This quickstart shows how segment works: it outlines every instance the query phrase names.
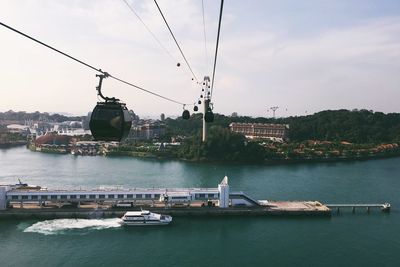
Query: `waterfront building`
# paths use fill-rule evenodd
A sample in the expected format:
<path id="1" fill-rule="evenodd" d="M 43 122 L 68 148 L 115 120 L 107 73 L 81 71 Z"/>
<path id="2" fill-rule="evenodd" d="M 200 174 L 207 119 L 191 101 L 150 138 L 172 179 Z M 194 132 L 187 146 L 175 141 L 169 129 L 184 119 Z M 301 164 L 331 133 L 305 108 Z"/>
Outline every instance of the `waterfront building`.
<path id="1" fill-rule="evenodd" d="M 286 140 L 288 136 L 289 124 L 277 124 L 255 123 L 240 123 L 234 122 L 229 125 L 231 131 L 233 132 L 242 134 L 246 136 L 246 138 L 253 139 L 269 139 L 275 141 L 282 142 Z"/>
<path id="2" fill-rule="evenodd" d="M 40 206 L 48 204 L 57 204 L 61 206 L 65 204 L 75 204 L 79 207 L 83 203 L 89 202 L 98 204 L 105 203 L 116 205 L 121 202 L 124 203 L 151 205 L 158 202 L 170 206 L 180 205 L 183 203 L 201 202 L 202 203 L 215 203 L 218 207 L 223 209 L 236 206 L 247 206 L 252 207 L 260 205 L 258 201 L 253 199 L 242 192 L 231 192 L 228 183 L 228 178 L 226 175 L 217 188 L 141 188 L 125 189 L 120 187 L 114 188 L 100 188 L 92 190 L 86 190 L 82 189 L 76 190 L 51 190 L 37 186 L 31 186 L 21 183 L 14 185 L 0 185 L 0 210 L 3 210 L 12 204 L 17 204 L 22 207 L 24 203 L 35 203 Z"/>
<path id="3" fill-rule="evenodd" d="M 144 140 L 142 139 L 151 140 L 149 139 L 159 138 L 165 135 L 166 131 L 166 127 L 164 123 L 162 123 L 159 121 L 149 121 L 145 123 L 137 125 L 133 125 L 131 131 L 129 138 L 129 139 L 133 139 Z"/>

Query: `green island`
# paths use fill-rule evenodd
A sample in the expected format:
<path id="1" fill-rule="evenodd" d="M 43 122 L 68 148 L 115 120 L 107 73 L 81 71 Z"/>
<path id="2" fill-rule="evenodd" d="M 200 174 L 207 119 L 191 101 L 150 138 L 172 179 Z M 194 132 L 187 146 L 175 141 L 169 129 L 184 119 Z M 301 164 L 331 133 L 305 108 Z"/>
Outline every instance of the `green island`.
<path id="1" fill-rule="evenodd" d="M 282 118 L 256 118 L 241 116 L 227 116 L 216 114 L 215 120 L 210 126 L 207 142 L 201 142 L 202 114 L 195 114 L 188 120 L 167 118 L 165 122 L 166 126 L 166 135 L 158 140 L 143 141 L 134 143 L 125 143 L 106 152 L 107 155 L 121 155 L 145 157 L 174 158 L 193 161 L 250 162 L 259 163 L 282 163 L 320 161 L 353 160 L 400 156 L 400 114 L 396 113 L 387 114 L 365 110 L 328 110 L 305 116 Z M 229 126 L 232 122 L 249 123 L 262 123 L 285 124 L 290 125 L 287 141 L 279 142 L 262 139 L 246 139 L 244 135 L 230 131 Z M 169 142 L 173 136 L 182 136 L 181 146 L 155 145 L 161 142 Z"/>
<path id="2" fill-rule="evenodd" d="M 230 116 L 215 114 L 214 123 L 208 123 L 209 130 L 207 140 L 202 142 L 202 113 L 192 114 L 188 121 L 181 118 L 163 118 L 155 123 L 163 127 L 162 134 L 149 138 L 138 138 L 133 134 L 123 142 L 119 144 L 105 144 L 93 142 L 91 135 L 86 134 L 79 136 L 66 136 L 55 132 L 45 138 L 51 140 L 45 145 L 38 146 L 36 137 L 31 134 L 26 127 L 24 134 L 8 131 L 4 124 L 0 129 L 0 146 L 4 148 L 16 145 L 26 145 L 30 150 L 46 153 L 65 154 L 80 150 L 74 147 L 79 143 L 87 150 L 82 155 L 126 156 L 148 158 L 155 158 L 176 159 L 197 162 L 238 162 L 264 164 L 356 160 L 400 156 L 400 113 L 386 113 L 364 110 L 323 110 L 312 115 L 281 118 L 274 118 L 239 116 L 235 113 Z M 10 111 L 0 114 L 1 121 L 26 121 L 43 120 L 47 122 L 61 123 L 70 127 L 66 122 L 76 121 L 80 122 L 83 128 L 87 127 L 88 117 L 70 117 L 56 114 L 15 112 Z M 235 123 L 241 124 L 284 125 L 287 129 L 286 137 L 281 139 L 251 138 L 235 131 L 230 126 Z M 139 121 L 138 116 L 132 112 L 132 119 Z"/>

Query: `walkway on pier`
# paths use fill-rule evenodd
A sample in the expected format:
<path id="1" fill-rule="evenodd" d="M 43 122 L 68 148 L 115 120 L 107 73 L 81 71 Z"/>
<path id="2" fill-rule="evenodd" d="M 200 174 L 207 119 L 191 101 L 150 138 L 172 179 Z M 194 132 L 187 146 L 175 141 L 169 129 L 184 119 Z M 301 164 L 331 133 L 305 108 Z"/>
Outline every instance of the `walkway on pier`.
<path id="1" fill-rule="evenodd" d="M 326 204 L 324 205 L 331 209 L 336 209 L 339 211 L 340 208 L 351 208 L 353 212 L 354 212 L 356 208 L 366 208 L 368 212 L 371 208 L 379 208 L 383 211 L 390 211 L 390 207 L 391 207 L 389 203 L 386 203 L 382 204 Z"/>

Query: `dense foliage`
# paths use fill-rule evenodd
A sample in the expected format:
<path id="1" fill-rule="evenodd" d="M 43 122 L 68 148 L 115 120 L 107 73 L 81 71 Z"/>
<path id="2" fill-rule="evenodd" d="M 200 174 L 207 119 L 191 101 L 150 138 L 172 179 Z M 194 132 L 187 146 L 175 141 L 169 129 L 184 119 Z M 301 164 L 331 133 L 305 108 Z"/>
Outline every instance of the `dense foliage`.
<path id="1" fill-rule="evenodd" d="M 313 115 L 302 117 L 290 117 L 285 120 L 290 126 L 290 131 L 289 136 L 292 141 L 300 141 L 310 139 L 333 141 L 338 141 L 343 140 L 355 143 L 376 143 L 400 141 L 400 114 L 396 113 L 385 114 L 381 112 L 375 112 L 364 110 L 356 110 L 352 111 L 344 110 L 340 110 L 332 111 L 328 110 L 317 113 Z"/>
<path id="2" fill-rule="evenodd" d="M 201 142 L 201 137 L 199 133 L 185 140 L 179 151 L 180 157 L 192 160 L 231 161 L 244 161 L 252 162 L 264 160 L 264 149 L 259 144 L 251 142 L 247 142 L 244 136 L 231 132 L 229 129 L 218 126 L 212 126 L 209 130 L 209 134 L 206 142 Z"/>
<path id="3" fill-rule="evenodd" d="M 281 123 L 290 125 L 289 136 L 291 141 L 299 142 L 307 140 L 346 141 L 354 143 L 373 143 L 396 142 L 400 141 L 400 113 L 394 113 L 385 114 L 381 112 L 376 112 L 365 110 L 328 110 L 309 115 L 275 119 L 271 118 L 256 118 L 241 116 L 243 117 L 233 117 L 215 114 L 215 121 L 211 124 L 215 126 L 228 127 L 231 122 L 262 123 Z M 166 123 L 169 135 L 181 135 L 192 136 L 200 131 L 202 125 L 201 118 L 201 114 L 194 114 L 190 119 L 186 121 L 179 118 L 175 120 L 167 118 Z"/>

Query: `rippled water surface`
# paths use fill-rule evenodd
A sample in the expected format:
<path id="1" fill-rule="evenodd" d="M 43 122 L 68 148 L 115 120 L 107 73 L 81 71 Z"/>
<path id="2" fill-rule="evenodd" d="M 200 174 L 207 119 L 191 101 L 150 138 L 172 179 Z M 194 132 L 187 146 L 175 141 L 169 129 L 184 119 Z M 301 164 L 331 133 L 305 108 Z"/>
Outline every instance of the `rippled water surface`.
<path id="1" fill-rule="evenodd" d="M 21 147 L 0 151 L 0 184 L 15 183 L 18 177 L 22 177 L 24 182 L 55 188 L 92 188 L 102 185 L 123 185 L 127 187 L 215 187 L 224 175 L 228 176 L 232 190 L 243 191 L 257 199 L 290 200 L 318 200 L 325 203 L 372 203 L 391 202 L 393 211 L 388 215 L 374 210 L 370 213 L 360 210 L 354 214 L 347 212 L 327 218 L 309 218 L 228 217 L 216 218 L 176 217 L 171 225 L 155 227 L 121 227 L 117 219 L 65 219 L 40 221 L 32 220 L 0 220 L 0 266 L 153 266 L 157 265 L 170 266 L 344 266 L 400 266 L 400 213 L 400 158 L 346 163 L 329 163 L 269 166 L 254 165 L 206 164 L 128 158 L 80 157 L 34 153 Z"/>

